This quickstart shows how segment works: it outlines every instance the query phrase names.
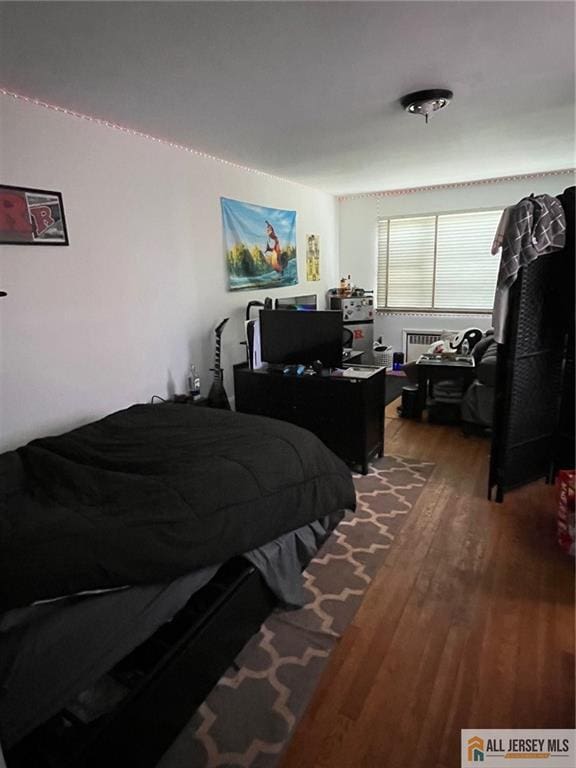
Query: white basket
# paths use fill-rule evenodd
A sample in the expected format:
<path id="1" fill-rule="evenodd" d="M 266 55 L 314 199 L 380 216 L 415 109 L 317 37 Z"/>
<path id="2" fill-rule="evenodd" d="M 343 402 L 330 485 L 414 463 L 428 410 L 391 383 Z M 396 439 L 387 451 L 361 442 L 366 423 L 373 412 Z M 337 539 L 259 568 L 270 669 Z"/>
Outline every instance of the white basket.
<path id="1" fill-rule="evenodd" d="M 384 351 L 380 351 L 374 350 L 373 353 L 374 361 L 376 365 L 387 368 L 388 369 L 392 369 L 393 363 L 393 355 L 394 353 L 392 349 L 388 349 Z"/>

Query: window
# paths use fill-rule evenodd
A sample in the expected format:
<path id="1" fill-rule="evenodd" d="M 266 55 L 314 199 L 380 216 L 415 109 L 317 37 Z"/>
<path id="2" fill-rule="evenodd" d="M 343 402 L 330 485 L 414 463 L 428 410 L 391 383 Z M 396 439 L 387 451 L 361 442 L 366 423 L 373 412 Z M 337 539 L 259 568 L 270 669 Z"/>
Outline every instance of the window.
<path id="1" fill-rule="evenodd" d="M 499 263 L 499 259 L 491 254 L 491 247 L 502 210 L 469 212 L 386 219 L 378 220 L 378 252 L 377 309 L 421 310 L 471 312 L 492 311 Z"/>

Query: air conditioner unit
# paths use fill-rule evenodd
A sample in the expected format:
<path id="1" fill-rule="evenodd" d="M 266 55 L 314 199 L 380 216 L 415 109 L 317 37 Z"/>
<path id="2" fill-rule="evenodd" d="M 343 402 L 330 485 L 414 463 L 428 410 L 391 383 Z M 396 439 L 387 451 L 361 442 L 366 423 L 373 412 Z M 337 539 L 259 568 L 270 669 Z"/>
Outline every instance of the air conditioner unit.
<path id="1" fill-rule="evenodd" d="M 442 330 L 421 330 L 403 329 L 403 346 L 405 358 L 405 362 L 410 362 L 416 360 L 419 356 L 427 351 L 431 344 L 441 339 L 442 335 Z"/>

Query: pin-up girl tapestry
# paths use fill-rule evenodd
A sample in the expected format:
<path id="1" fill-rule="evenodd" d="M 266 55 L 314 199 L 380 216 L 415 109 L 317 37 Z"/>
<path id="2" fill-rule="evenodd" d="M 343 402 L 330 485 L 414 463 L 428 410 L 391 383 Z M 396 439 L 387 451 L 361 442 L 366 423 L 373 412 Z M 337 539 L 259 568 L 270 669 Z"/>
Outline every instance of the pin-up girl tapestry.
<path id="1" fill-rule="evenodd" d="M 228 273 L 229 290 L 237 290 L 280 287 L 294 285 L 298 283 L 296 249 L 296 212 L 249 204 L 221 197 L 224 239 Z"/>

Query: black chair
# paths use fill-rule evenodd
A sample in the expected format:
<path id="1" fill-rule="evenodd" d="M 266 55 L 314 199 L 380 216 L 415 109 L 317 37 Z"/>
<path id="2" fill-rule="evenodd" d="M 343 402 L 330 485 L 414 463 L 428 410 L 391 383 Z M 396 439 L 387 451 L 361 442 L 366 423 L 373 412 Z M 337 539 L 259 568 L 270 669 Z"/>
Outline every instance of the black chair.
<path id="1" fill-rule="evenodd" d="M 343 348 L 352 348 L 353 344 L 353 337 L 354 339 L 353 333 L 349 328 L 343 327 L 343 337 L 342 342 Z"/>

